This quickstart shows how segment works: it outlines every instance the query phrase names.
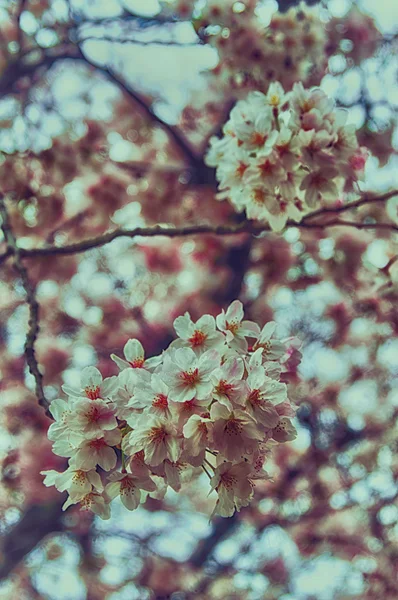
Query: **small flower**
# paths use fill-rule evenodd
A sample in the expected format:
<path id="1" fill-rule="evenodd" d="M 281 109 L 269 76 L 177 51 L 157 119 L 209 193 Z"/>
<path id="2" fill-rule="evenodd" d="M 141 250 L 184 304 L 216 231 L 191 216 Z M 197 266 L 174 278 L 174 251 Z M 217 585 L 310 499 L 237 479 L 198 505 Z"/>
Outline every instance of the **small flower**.
<path id="1" fill-rule="evenodd" d="M 86 397 L 91 400 L 104 399 L 110 398 L 116 393 L 118 386 L 118 379 L 114 376 L 103 380 L 101 373 L 94 367 L 87 367 L 82 371 L 81 378 L 81 389 L 75 389 L 65 385 L 62 386 L 62 390 L 68 395 L 72 397 Z"/>
<path id="2" fill-rule="evenodd" d="M 83 399 L 77 401 L 74 407 L 74 412 L 69 421 L 69 427 L 74 431 L 82 433 L 90 437 L 96 437 L 106 431 L 117 428 L 117 421 L 115 415 L 115 404 L 106 402 L 100 399 L 92 400 Z"/>
<path id="3" fill-rule="evenodd" d="M 272 321 L 265 324 L 260 333 L 258 339 L 255 343 L 253 349 L 255 350 L 262 349 L 262 356 L 263 360 L 273 361 L 281 359 L 286 352 L 286 344 L 280 341 L 281 340 L 272 339 L 276 329 L 276 323 Z"/>
<path id="4" fill-rule="evenodd" d="M 264 438 L 264 434 L 260 430 L 255 419 L 250 415 L 242 410 L 236 410 L 230 411 L 226 406 L 216 403 L 211 406 L 210 414 L 213 424 L 211 432 L 213 447 L 222 453 L 228 460 L 235 461 L 240 459 L 244 454 L 255 450 L 258 442 Z"/>
<path id="5" fill-rule="evenodd" d="M 285 417 L 282 417 L 272 431 L 272 438 L 277 441 L 281 443 L 292 441 L 297 437 L 297 432 L 295 428 L 289 419 Z"/>
<path id="6" fill-rule="evenodd" d="M 244 372 L 244 361 L 240 358 L 231 357 L 225 361 L 225 363 L 211 374 L 211 381 L 214 387 L 213 386 L 212 398 L 225 405 L 232 410 L 232 404 L 242 404 L 243 402 L 244 385 L 242 380 Z"/>
<path id="7" fill-rule="evenodd" d="M 111 358 L 118 366 L 121 371 L 127 368 L 152 370 L 161 363 L 161 356 L 145 359 L 145 353 L 142 344 L 136 339 L 130 339 L 125 345 L 123 349 L 125 360 L 118 357 L 115 354 L 111 354 Z"/>
<path id="8" fill-rule="evenodd" d="M 195 397 L 200 400 L 208 398 L 212 389 L 212 385 L 210 381 L 210 374 L 213 369 L 215 364 L 219 364 L 220 360 L 220 355 L 215 351 L 208 351 L 198 357 L 191 348 L 181 348 L 166 353 L 163 365 L 163 369 L 160 373 L 161 377 L 168 386 L 170 390 L 170 398 L 175 402 L 184 402 Z"/>
<path id="9" fill-rule="evenodd" d="M 158 417 L 145 415 L 145 419 L 138 420 L 137 427 L 129 435 L 124 438 L 122 447 L 124 451 L 131 454 L 143 450 L 146 463 L 151 466 L 158 466 L 163 460 L 168 459 L 173 462 L 177 461 L 181 453 L 181 446 L 180 441 L 177 436 L 177 432 L 174 426 L 168 422 L 160 419 Z"/>
<path id="10" fill-rule="evenodd" d="M 250 478 L 250 474 L 252 469 L 249 463 L 245 462 L 241 462 L 237 464 L 233 464 L 230 462 L 223 462 L 215 469 L 215 473 L 210 482 L 211 488 L 217 491 L 218 497 L 214 513 L 226 517 L 231 517 L 237 509 L 239 511 L 241 507 L 248 505 L 253 495 L 253 483 Z"/>
<path id="11" fill-rule="evenodd" d="M 40 473 L 46 477 L 43 482 L 46 487 L 54 485 L 59 492 L 67 491 L 72 499 L 72 500 L 79 501 L 86 495 L 92 491 L 92 488 L 99 492 L 103 492 L 103 487 L 100 476 L 98 474 L 95 470 L 90 470 L 86 471 L 70 466 L 65 472 L 59 473 L 53 470 L 47 471 L 43 471 Z"/>
<path id="12" fill-rule="evenodd" d="M 98 465 L 107 472 L 116 466 L 117 457 L 115 451 L 112 447 L 118 445 L 121 440 L 121 434 L 119 429 L 115 429 L 111 431 L 104 431 L 103 436 L 95 439 L 84 440 L 72 454 L 72 458 L 70 464 L 78 468 L 86 470 L 93 469 Z"/>
<path id="13" fill-rule="evenodd" d="M 273 108 L 280 108 L 286 102 L 286 98 L 284 90 L 282 86 L 279 82 L 271 82 L 268 89 L 266 97 L 268 104 Z"/>
<path id="14" fill-rule="evenodd" d="M 251 371 L 246 381 L 246 408 L 253 417 L 267 429 L 271 429 L 276 426 L 279 421 L 279 415 L 274 405 L 284 401 L 286 398 L 286 385 L 267 377 L 261 367 L 258 367 Z"/>
<path id="15" fill-rule="evenodd" d="M 236 299 L 229 307 L 226 312 L 222 309 L 222 313 L 216 317 L 217 327 L 225 334 L 228 345 L 232 348 L 246 352 L 248 345 L 245 337 L 253 337 L 257 338 L 260 331 L 259 327 L 256 323 L 249 321 L 243 321 L 244 314 L 243 310 L 243 306 L 241 302 Z"/>
<path id="16" fill-rule="evenodd" d="M 190 347 L 196 354 L 200 354 L 208 350 L 215 349 L 220 351 L 225 342 L 224 336 L 220 332 L 216 331 L 216 323 L 214 317 L 207 315 L 203 315 L 195 324 L 187 311 L 183 316 L 177 317 L 174 322 L 174 327 L 176 332 L 180 339 L 172 343 L 171 347 L 175 348 L 186 347 Z"/>
<path id="17" fill-rule="evenodd" d="M 90 492 L 80 500 L 73 499 L 69 496 L 68 498 L 62 507 L 64 511 L 70 506 L 74 504 L 79 503 L 82 511 L 90 511 L 97 515 L 104 520 L 108 520 L 110 517 L 110 507 L 108 503 L 106 503 L 104 498 L 102 495 L 95 492 Z"/>
<path id="18" fill-rule="evenodd" d="M 130 400 L 128 406 L 137 409 L 150 409 L 151 413 L 161 418 L 167 419 L 171 418 L 169 399 L 169 389 L 160 376 L 160 375 L 154 373 L 148 377 L 142 377 L 140 372 L 135 379 L 134 388 L 134 395 Z"/>
<path id="19" fill-rule="evenodd" d="M 141 490 L 152 492 L 156 490 L 156 485 L 149 476 L 140 476 L 130 473 L 113 472 L 107 479 L 111 481 L 105 486 L 105 492 L 111 500 L 120 495 L 120 498 L 124 506 L 129 510 L 135 510 L 141 502 Z"/>

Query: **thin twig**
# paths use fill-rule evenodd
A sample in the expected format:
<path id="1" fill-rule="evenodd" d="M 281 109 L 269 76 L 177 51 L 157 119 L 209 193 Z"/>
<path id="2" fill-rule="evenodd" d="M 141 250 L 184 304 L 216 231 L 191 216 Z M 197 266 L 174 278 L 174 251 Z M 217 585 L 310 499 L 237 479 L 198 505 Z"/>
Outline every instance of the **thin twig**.
<path id="1" fill-rule="evenodd" d="M 388 192 L 381 195 L 376 195 L 366 194 L 359 199 L 355 201 L 336 207 L 327 207 L 319 209 L 307 215 L 303 219 L 304 222 L 315 217 L 322 216 L 329 214 L 333 215 L 339 213 L 345 212 L 362 206 L 367 204 L 384 202 L 396 195 L 398 195 L 398 190 L 393 190 Z"/>
<path id="2" fill-rule="evenodd" d="M 4 196 L 0 193 L 0 214 L 2 219 L 1 228 L 3 232 L 9 255 L 14 257 L 14 267 L 20 276 L 25 290 L 27 303 L 29 307 L 29 313 L 28 330 L 24 348 L 26 360 L 29 370 L 35 381 L 35 391 L 39 403 L 48 414 L 49 403 L 44 394 L 42 381 L 43 377 L 38 364 L 35 353 L 35 345 L 39 332 L 39 312 L 40 308 L 36 298 L 35 289 L 29 278 L 27 271 L 21 259 L 21 251 L 18 247 L 16 239 L 12 230 L 7 209 L 5 202 Z"/>
<path id="3" fill-rule="evenodd" d="M 201 41 L 199 39 L 195 41 L 191 42 L 182 42 L 162 40 L 157 40 L 145 41 L 132 38 L 125 38 L 121 39 L 116 37 L 106 36 L 96 36 L 92 35 L 78 40 L 78 44 L 81 44 L 85 42 L 95 41 L 108 42 L 120 44 L 132 44 L 142 46 L 166 46 L 175 48 L 178 47 L 182 48 L 191 47 L 198 47 L 202 45 Z"/>

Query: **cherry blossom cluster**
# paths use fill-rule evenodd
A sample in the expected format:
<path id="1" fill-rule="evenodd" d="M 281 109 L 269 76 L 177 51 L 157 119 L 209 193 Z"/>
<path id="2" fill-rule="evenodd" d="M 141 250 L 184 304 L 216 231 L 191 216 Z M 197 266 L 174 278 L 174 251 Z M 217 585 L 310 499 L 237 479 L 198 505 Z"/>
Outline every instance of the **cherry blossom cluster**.
<path id="1" fill-rule="evenodd" d="M 136 339 L 129 340 L 124 347 L 124 358 L 110 355 L 120 370 L 119 375 L 104 379 L 95 366 L 83 369 L 80 389 L 62 386 L 69 400 L 55 399 L 50 408 L 54 421 L 47 432 L 55 454 L 70 459 L 66 472 L 43 471 L 45 485 L 69 494 L 63 509 L 75 503 L 107 520 L 110 515 L 110 502 L 118 495 L 127 509 L 134 510 L 149 496 L 162 497 L 169 486 L 178 492 L 183 482 L 199 472 L 205 473 L 210 481 L 210 490 L 218 493 L 214 513 L 227 517 L 249 503 L 253 496 L 256 480 L 266 479 L 267 475 L 263 468 L 267 456 L 275 445 L 293 440 L 297 434 L 291 420 L 296 411 L 287 397 L 287 385 L 281 381 L 300 360 L 299 343 L 294 337 L 282 341 L 274 337 L 276 324 L 270 321 L 261 329 L 256 323 L 245 320 L 241 302 L 237 300 L 215 318 L 206 314 L 194 323 L 188 313 L 175 319 L 174 326 L 177 337 L 161 355 L 145 359 L 143 345 Z"/>
<path id="2" fill-rule="evenodd" d="M 354 126 L 346 124 L 346 111 L 335 109 L 333 101 L 317 88 L 306 90 L 301 83 L 295 84 L 291 92 L 286 93 L 278 81 L 270 85 L 266 95 L 260 92 L 251 92 L 245 100 L 239 101 L 231 111 L 229 121 L 223 126 L 223 138 L 212 137 L 206 160 L 208 165 L 216 167 L 220 191 L 218 199 L 228 198 L 238 212 L 246 211 L 247 218 L 267 221 L 273 230 L 282 230 L 289 218 L 299 222 L 306 213 L 324 201 L 337 201 L 345 190 L 351 189 L 354 182 L 363 176 L 367 155 L 366 151 L 359 147 Z"/>

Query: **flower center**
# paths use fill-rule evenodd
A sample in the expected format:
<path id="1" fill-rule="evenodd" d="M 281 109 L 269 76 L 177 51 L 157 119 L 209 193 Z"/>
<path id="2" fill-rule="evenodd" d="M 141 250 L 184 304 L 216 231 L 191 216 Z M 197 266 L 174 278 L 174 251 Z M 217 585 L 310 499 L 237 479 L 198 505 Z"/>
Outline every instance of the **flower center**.
<path id="1" fill-rule="evenodd" d="M 280 97 L 276 94 L 272 94 L 270 97 L 269 102 L 271 106 L 275 106 L 275 107 L 279 105 L 280 101 Z"/>
<path id="2" fill-rule="evenodd" d="M 196 347 L 203 345 L 208 336 L 201 331 L 199 330 L 195 330 L 194 333 L 188 340 L 190 342 L 191 346 Z"/>
<path id="3" fill-rule="evenodd" d="M 166 395 L 162 394 L 158 394 L 154 399 L 152 403 L 152 406 L 156 408 L 166 409 L 168 406 L 168 398 Z"/>
<path id="4" fill-rule="evenodd" d="M 84 471 L 78 470 L 76 470 L 72 478 L 73 483 L 76 484 L 80 485 L 84 485 L 84 484 L 86 480 L 86 474 Z"/>
<path id="5" fill-rule="evenodd" d="M 225 328 L 235 335 L 238 332 L 239 328 L 240 325 L 238 321 L 234 320 L 230 321 L 232 322 L 228 322 L 227 320 Z"/>
<path id="6" fill-rule="evenodd" d="M 89 445 L 89 447 L 95 450 L 97 450 L 105 446 L 106 446 L 105 440 L 103 438 L 99 438 L 99 439 L 92 440 Z"/>
<path id="7" fill-rule="evenodd" d="M 229 490 L 231 490 L 237 482 L 237 478 L 232 475 L 229 473 L 225 473 L 221 475 L 220 480 L 220 484 L 218 485 L 222 485 Z"/>
<path id="8" fill-rule="evenodd" d="M 263 146 L 267 138 L 267 136 L 258 132 L 253 132 L 250 139 L 251 143 L 256 146 Z"/>
<path id="9" fill-rule="evenodd" d="M 194 385 L 198 382 L 200 378 L 199 375 L 199 371 L 197 367 L 196 369 L 187 371 L 181 373 L 181 378 L 183 382 L 183 384 L 187 386 Z"/>
<path id="10" fill-rule="evenodd" d="M 92 497 L 95 496 L 91 493 L 89 493 L 80 501 L 81 507 L 82 510 L 89 511 L 91 510 L 94 498 Z"/>
<path id="11" fill-rule="evenodd" d="M 260 163 L 258 167 L 260 171 L 262 176 L 266 176 L 271 175 L 273 174 L 275 170 L 275 165 L 269 160 L 267 159 Z"/>
<path id="12" fill-rule="evenodd" d="M 255 389 L 251 391 L 248 397 L 248 402 L 249 402 L 253 405 L 257 405 L 261 404 L 262 399 L 262 395 L 259 389 Z"/>
<path id="13" fill-rule="evenodd" d="M 131 361 L 129 361 L 130 366 L 133 368 L 143 368 L 144 363 L 145 361 L 144 357 L 139 357 Z"/>
<path id="14" fill-rule="evenodd" d="M 233 390 L 233 385 L 226 382 L 226 380 L 221 380 L 217 386 L 216 386 L 215 390 L 218 394 L 223 395 L 229 397 L 229 395 Z"/>
<path id="15" fill-rule="evenodd" d="M 260 189 L 254 189 L 253 192 L 252 197 L 254 202 L 258 204 L 263 205 L 266 203 L 267 195 L 264 190 Z"/>
<path id="16" fill-rule="evenodd" d="M 242 426 L 240 422 L 236 419 L 234 418 L 230 418 L 227 422 L 225 428 L 225 433 L 230 436 L 232 435 L 233 436 L 240 435 L 242 431 Z"/>
<path id="17" fill-rule="evenodd" d="M 235 171 L 237 177 L 242 178 L 245 172 L 248 167 L 249 166 L 243 163 L 241 161 Z"/>
<path id="18" fill-rule="evenodd" d="M 255 344 L 253 348 L 255 350 L 257 350 L 259 348 L 263 348 L 263 356 L 269 353 L 269 352 L 271 348 L 271 343 L 269 340 L 261 343 L 257 342 Z"/>
<path id="19" fill-rule="evenodd" d="M 161 427 L 153 427 L 150 431 L 149 436 L 150 442 L 157 444 L 164 442 L 166 435 L 166 434 L 165 430 Z"/>
<path id="20" fill-rule="evenodd" d="M 98 386 L 88 386 L 84 388 L 84 390 L 86 395 L 90 400 L 94 400 L 100 398 L 100 387 Z"/>
<path id="21" fill-rule="evenodd" d="M 86 415 L 88 422 L 93 423 L 98 421 L 101 415 L 101 412 L 98 407 L 94 406 L 93 406 L 87 411 Z"/>
<path id="22" fill-rule="evenodd" d="M 126 477 L 121 480 L 121 486 L 120 488 L 121 492 L 126 491 L 124 492 L 132 490 L 136 487 L 134 483 L 131 478 L 127 477 Z"/>

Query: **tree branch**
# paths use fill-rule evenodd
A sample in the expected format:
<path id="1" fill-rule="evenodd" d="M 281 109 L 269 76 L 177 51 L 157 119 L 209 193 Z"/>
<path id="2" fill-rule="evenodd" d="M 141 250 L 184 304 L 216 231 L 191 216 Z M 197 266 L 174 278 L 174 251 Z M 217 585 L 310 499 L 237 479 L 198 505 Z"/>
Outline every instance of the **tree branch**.
<path id="1" fill-rule="evenodd" d="M 357 200 L 337 207 L 327 207 L 314 211 L 303 218 L 303 221 L 307 221 L 307 220 L 312 218 L 329 214 L 337 214 L 351 210 L 362 206 L 367 204 L 383 202 L 393 197 L 398 194 L 398 190 L 393 190 L 378 196 L 372 195 L 366 195 L 366 194 Z"/>
<path id="2" fill-rule="evenodd" d="M 51 504 L 33 505 L 29 507 L 18 522 L 0 538 L 0 581 L 6 578 L 10 573 L 37 545 L 43 538 L 52 533 L 63 529 L 62 518 L 63 514 L 61 508 L 64 499 L 62 495 L 61 500 Z"/>
<path id="3" fill-rule="evenodd" d="M 18 247 L 9 219 L 7 208 L 5 203 L 4 196 L 0 193 L 0 214 L 2 218 L 1 228 L 3 232 L 9 255 L 14 257 L 14 267 L 20 277 L 25 290 L 27 303 L 29 307 L 29 313 L 28 330 L 24 348 L 26 360 L 29 370 L 35 381 L 35 391 L 39 403 L 44 409 L 48 415 L 49 404 L 44 394 L 42 380 L 43 376 L 39 368 L 35 353 L 35 344 L 39 331 L 39 312 L 40 308 L 36 298 L 35 289 L 28 276 L 28 273 L 21 259 L 21 251 Z"/>
<path id="4" fill-rule="evenodd" d="M 246 220 L 239 224 L 213 225 L 196 225 L 178 228 L 164 226 L 144 227 L 139 227 L 132 229 L 126 229 L 120 228 L 93 238 L 63 246 L 51 246 L 29 249 L 18 248 L 18 253 L 21 258 L 29 258 L 59 255 L 68 255 L 80 253 L 103 246 L 118 238 L 125 237 L 149 237 L 164 236 L 169 238 L 208 234 L 221 236 L 226 235 L 237 235 L 243 233 L 256 235 L 272 230 L 267 223 Z M 290 220 L 286 222 L 286 227 L 293 227 L 301 229 L 322 229 L 330 227 L 350 227 L 358 229 L 376 229 L 392 231 L 398 231 L 398 226 L 392 223 L 368 223 L 336 219 L 323 222 L 314 222 L 310 219 L 323 215 L 330 215 L 347 211 L 368 203 L 385 201 L 398 193 L 396 191 L 392 191 L 380 196 L 366 196 L 356 201 L 341 207 L 320 209 L 306 215 L 300 223 Z M 9 248 L 0 257 L 0 263 L 7 259 L 13 253 Z"/>

